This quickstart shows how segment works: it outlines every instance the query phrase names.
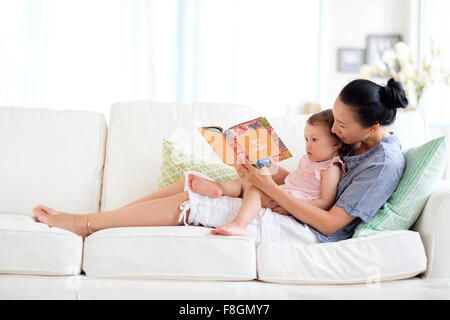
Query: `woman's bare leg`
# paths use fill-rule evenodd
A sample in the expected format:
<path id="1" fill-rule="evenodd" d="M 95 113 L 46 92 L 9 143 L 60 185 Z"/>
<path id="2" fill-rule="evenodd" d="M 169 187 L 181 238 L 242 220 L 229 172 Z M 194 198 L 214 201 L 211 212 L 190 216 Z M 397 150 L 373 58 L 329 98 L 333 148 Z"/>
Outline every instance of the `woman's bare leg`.
<path id="1" fill-rule="evenodd" d="M 151 194 L 136 200 L 122 207 L 120 208 L 122 208 L 142 202 L 146 201 L 151 200 L 167 197 L 184 191 L 185 179 L 184 173 L 177 181 L 166 187 L 160 190 L 156 191 Z"/>
<path id="2" fill-rule="evenodd" d="M 58 227 L 72 232 L 84 238 L 89 235 L 87 224 L 89 218 L 91 231 L 94 232 L 102 229 L 118 227 L 143 226 L 173 226 L 185 224 L 178 221 L 180 212 L 179 206 L 185 201 L 189 199 L 188 191 L 185 191 L 163 198 L 145 201 L 115 210 L 103 212 L 86 214 L 72 214 L 60 212 L 50 208 L 39 205 L 32 210 L 38 221 L 53 227 Z M 187 210 L 186 215 L 186 222 L 190 212 L 191 210 Z"/>
<path id="3" fill-rule="evenodd" d="M 243 200 L 240 208 L 232 222 L 216 228 L 210 231 L 213 234 L 244 236 L 246 235 L 246 228 L 249 223 L 259 214 L 261 207 L 261 192 L 254 186 L 250 186 L 244 191 Z"/>

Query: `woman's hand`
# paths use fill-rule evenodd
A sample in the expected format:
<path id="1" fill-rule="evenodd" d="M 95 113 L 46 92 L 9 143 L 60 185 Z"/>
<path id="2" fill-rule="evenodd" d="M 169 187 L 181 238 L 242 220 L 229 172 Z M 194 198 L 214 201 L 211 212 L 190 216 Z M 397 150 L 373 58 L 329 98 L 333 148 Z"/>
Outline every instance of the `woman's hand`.
<path id="1" fill-rule="evenodd" d="M 263 190 L 264 187 L 272 185 L 278 186 L 273 179 L 271 173 L 267 167 L 257 168 L 253 167 L 247 160 L 244 164 L 239 164 L 235 165 L 236 171 L 241 178 L 247 181 L 255 186 L 260 189 Z"/>

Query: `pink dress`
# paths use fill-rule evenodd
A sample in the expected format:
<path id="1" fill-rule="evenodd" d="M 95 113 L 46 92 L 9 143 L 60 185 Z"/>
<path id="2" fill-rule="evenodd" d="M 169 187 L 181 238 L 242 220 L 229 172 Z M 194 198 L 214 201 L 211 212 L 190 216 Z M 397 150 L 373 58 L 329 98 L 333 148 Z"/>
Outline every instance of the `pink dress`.
<path id="1" fill-rule="evenodd" d="M 343 175 L 345 171 L 345 164 L 339 157 L 335 157 L 332 159 L 319 162 L 311 162 L 306 154 L 300 160 L 297 169 L 288 174 L 285 179 L 285 184 L 280 185 L 280 188 L 291 193 L 295 197 L 305 201 L 309 201 L 320 198 L 321 192 L 321 172 L 327 169 L 336 163 L 342 164 L 341 165 Z"/>

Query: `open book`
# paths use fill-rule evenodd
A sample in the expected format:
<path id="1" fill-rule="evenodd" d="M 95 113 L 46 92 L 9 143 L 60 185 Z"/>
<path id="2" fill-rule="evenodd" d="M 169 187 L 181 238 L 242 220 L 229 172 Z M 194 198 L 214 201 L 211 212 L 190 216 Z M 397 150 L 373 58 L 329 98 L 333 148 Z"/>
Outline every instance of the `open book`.
<path id="1" fill-rule="evenodd" d="M 260 168 L 273 163 L 277 163 L 293 156 L 284 144 L 269 123 L 265 117 L 259 117 L 233 126 L 224 131 L 222 127 L 213 126 L 203 127 L 197 127 L 201 134 L 223 162 L 228 165 L 243 164 L 246 160 L 255 167 Z"/>

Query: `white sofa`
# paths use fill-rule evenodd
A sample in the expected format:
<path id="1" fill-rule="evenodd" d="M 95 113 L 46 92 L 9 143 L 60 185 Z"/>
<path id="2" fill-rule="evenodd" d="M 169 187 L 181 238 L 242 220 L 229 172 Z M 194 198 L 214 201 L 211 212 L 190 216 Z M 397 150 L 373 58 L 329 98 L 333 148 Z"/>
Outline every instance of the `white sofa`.
<path id="1" fill-rule="evenodd" d="M 385 232 L 379 235 L 326 244 L 312 244 L 308 245 L 263 243 L 256 247 L 251 239 L 210 235 L 208 228 L 191 226 L 114 228 L 99 231 L 87 237 L 83 243 L 81 238 L 59 228 L 51 228 L 32 219 L 32 208 L 37 204 L 44 204 L 65 212 L 84 213 L 113 210 L 153 192 L 160 173 L 162 138 L 170 138 L 198 154 L 211 152 L 193 128 L 200 124 L 219 124 L 225 127 L 262 115 L 244 106 L 220 104 L 202 104 L 186 105 L 146 102 L 129 102 L 112 104 L 108 127 L 104 114 L 86 111 L 39 109 L 15 107 L 0 107 L 0 299 L 450 299 L 450 183 L 444 180 L 429 199 L 419 219 L 411 230 Z M 294 155 L 280 164 L 288 170 L 293 170 L 304 151 L 303 128 L 307 115 L 294 115 L 283 117 L 268 117 L 269 121 Z M 404 112 L 399 114 L 393 130 L 401 140 L 405 149 L 428 141 L 425 121 L 418 112 Z"/>

